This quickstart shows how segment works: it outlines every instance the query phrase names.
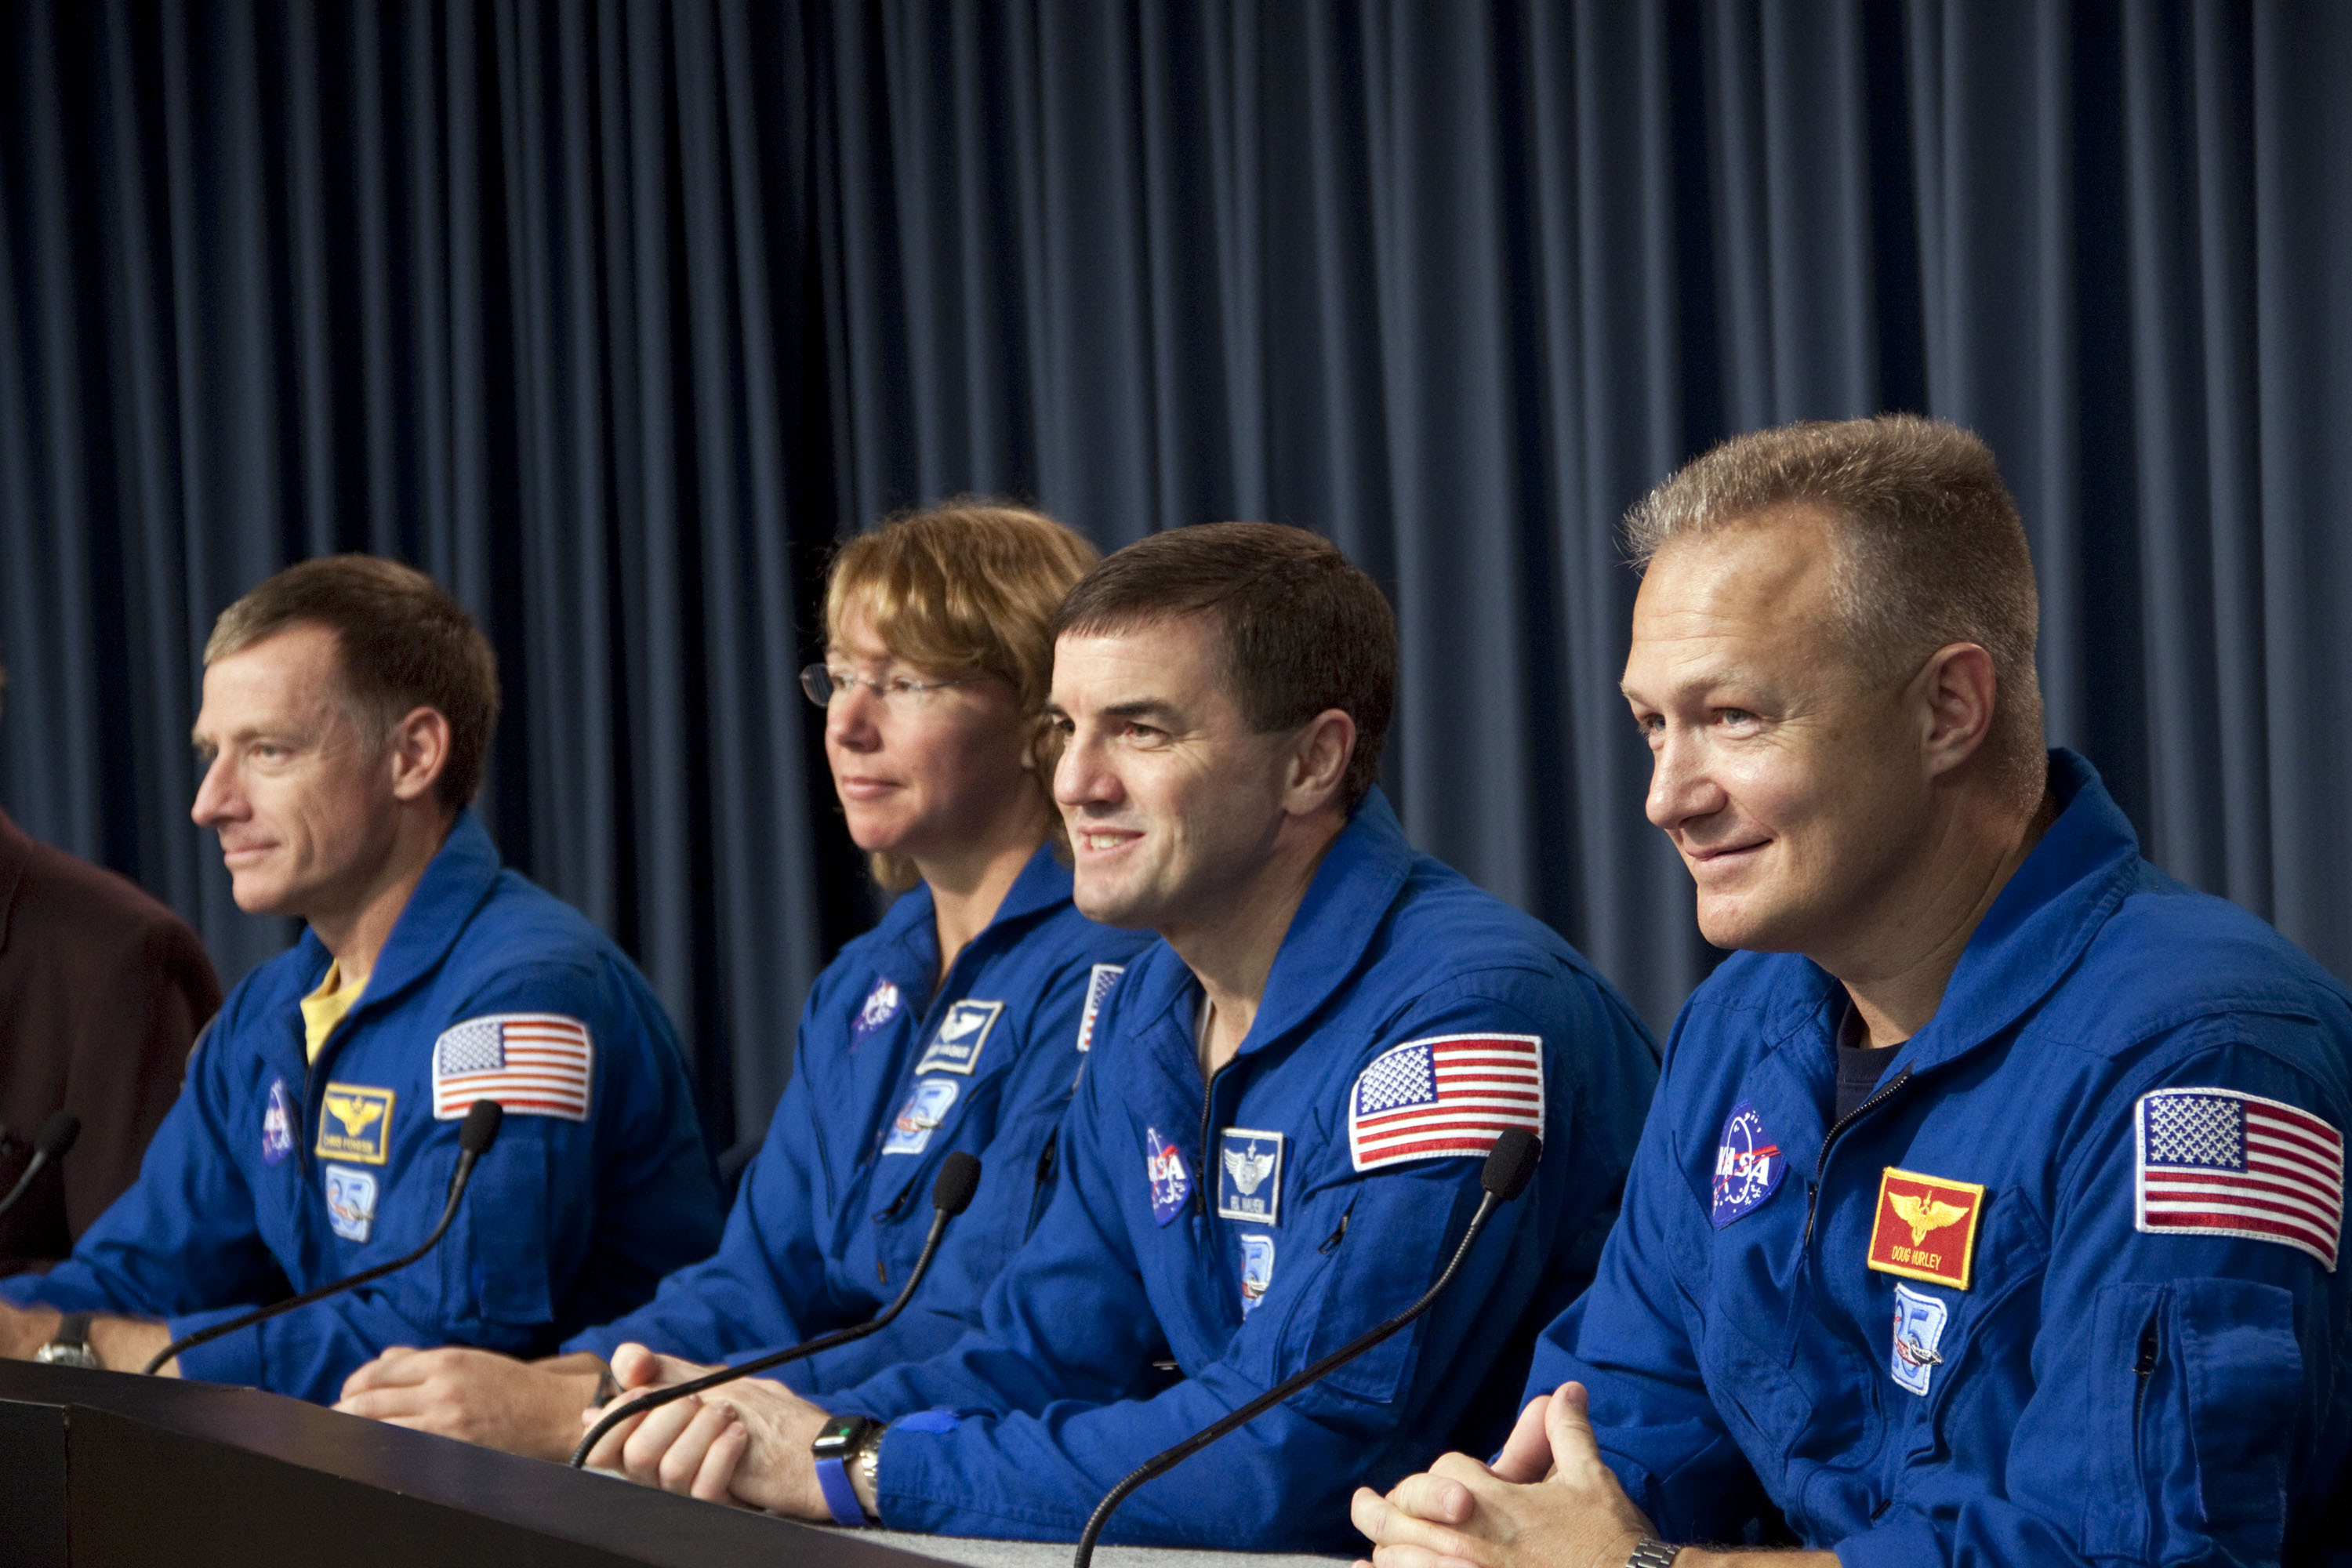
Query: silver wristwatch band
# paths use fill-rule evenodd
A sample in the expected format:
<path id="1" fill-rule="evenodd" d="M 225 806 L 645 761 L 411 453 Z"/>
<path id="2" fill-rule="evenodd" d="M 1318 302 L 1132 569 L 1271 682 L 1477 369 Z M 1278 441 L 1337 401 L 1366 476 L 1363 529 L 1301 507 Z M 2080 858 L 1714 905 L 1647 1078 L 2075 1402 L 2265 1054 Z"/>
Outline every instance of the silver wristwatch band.
<path id="1" fill-rule="evenodd" d="M 875 1492 L 878 1502 L 878 1457 L 881 1446 L 888 1429 L 887 1425 L 877 1424 L 863 1438 L 850 1458 L 849 1464 L 866 1482 L 867 1489 Z M 868 1509 L 867 1515 L 870 1521 L 878 1522 L 878 1514 Z"/>
<path id="2" fill-rule="evenodd" d="M 1643 1539 L 1636 1544 L 1627 1561 L 1625 1568 L 1670 1568 L 1681 1549 L 1652 1537 Z"/>

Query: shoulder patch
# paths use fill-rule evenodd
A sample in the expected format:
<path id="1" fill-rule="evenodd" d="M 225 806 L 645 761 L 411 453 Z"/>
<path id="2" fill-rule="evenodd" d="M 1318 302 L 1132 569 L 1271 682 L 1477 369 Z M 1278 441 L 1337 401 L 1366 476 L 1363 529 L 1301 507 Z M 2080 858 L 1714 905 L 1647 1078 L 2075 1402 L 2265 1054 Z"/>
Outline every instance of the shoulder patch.
<path id="1" fill-rule="evenodd" d="M 1519 1126 L 1540 1136 L 1544 1128 L 1543 1060 L 1540 1037 L 1524 1035 L 1450 1035 L 1407 1042 L 1380 1054 L 1358 1075 L 1349 1095 L 1349 1142 L 1353 1169 L 1362 1172 L 1413 1161 L 1460 1156 L 1484 1157 L 1505 1129 Z"/>
<path id="2" fill-rule="evenodd" d="M 493 1099 L 509 1114 L 537 1114 L 581 1121 L 588 1120 L 593 1062 L 593 1041 L 584 1022 L 550 1013 L 484 1016 L 455 1025 L 436 1039 L 432 1061 L 434 1115 L 436 1120 L 462 1120 L 476 1099 Z"/>
<path id="3" fill-rule="evenodd" d="M 1124 964 L 1097 963 L 1092 966 L 1075 1048 L 1081 1054 L 1089 1052 L 1100 1007 L 1124 972 Z"/>
<path id="4" fill-rule="evenodd" d="M 2335 1271 L 2344 1217 L 2344 1139 L 2334 1124 L 2292 1105 L 2224 1088 L 2168 1088 L 2141 1096 L 2135 1112 L 2136 1226 L 2140 1232 L 2205 1233 L 2280 1243 L 2304 1250 Z"/>

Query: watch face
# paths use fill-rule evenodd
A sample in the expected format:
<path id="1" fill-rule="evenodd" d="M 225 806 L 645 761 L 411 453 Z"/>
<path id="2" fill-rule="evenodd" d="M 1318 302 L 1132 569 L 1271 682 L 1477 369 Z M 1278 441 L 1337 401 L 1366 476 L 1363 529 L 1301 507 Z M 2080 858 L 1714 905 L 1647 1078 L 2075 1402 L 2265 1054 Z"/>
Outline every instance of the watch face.
<path id="1" fill-rule="evenodd" d="M 869 1418 L 858 1416 L 840 1416 L 830 1420 L 813 1442 L 812 1451 L 818 1458 L 846 1458 L 870 1423 Z"/>

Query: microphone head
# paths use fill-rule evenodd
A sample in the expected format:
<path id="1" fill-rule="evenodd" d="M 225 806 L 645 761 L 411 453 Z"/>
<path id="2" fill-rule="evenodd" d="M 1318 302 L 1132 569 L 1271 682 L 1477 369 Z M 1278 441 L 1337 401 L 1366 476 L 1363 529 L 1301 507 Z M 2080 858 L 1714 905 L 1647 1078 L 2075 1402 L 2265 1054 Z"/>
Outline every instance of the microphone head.
<path id="1" fill-rule="evenodd" d="M 501 1103 L 488 1099 L 478 1099 L 472 1103 L 462 1122 L 459 1133 L 459 1144 L 462 1151 L 477 1157 L 488 1152 L 497 1140 L 502 1124 L 504 1112 Z"/>
<path id="2" fill-rule="evenodd" d="M 1500 1202 L 1510 1202 L 1522 1193 L 1540 1160 L 1541 1139 L 1524 1128 L 1511 1127 L 1502 1132 L 1489 1152 L 1481 1173 L 1481 1186 Z"/>
<path id="3" fill-rule="evenodd" d="M 37 1134 L 34 1145 L 36 1152 L 45 1156 L 52 1163 L 61 1158 L 70 1148 L 78 1138 L 81 1126 L 80 1119 L 70 1111 L 60 1110 L 49 1117 Z"/>
<path id="4" fill-rule="evenodd" d="M 973 1197 L 981 1176 L 981 1161 L 968 1152 L 957 1151 L 948 1155 L 935 1182 L 932 1199 L 935 1209 L 950 1216 L 959 1215 L 968 1207 Z"/>

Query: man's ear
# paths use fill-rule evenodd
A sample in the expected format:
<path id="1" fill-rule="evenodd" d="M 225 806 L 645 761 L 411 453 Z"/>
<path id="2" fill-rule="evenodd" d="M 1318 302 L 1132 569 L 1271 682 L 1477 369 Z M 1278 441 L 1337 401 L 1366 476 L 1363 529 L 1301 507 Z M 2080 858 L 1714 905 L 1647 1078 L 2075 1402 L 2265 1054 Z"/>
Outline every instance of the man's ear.
<path id="1" fill-rule="evenodd" d="M 450 729 L 446 717 L 430 706 L 418 706 L 394 723 L 386 744 L 394 797 L 404 803 L 421 799 L 432 791 L 447 764 L 450 752 Z"/>
<path id="2" fill-rule="evenodd" d="M 1922 757 L 1929 777 L 1940 776 L 1959 767 L 1981 748 L 1989 735 L 1995 710 L 1997 681 L 1990 655 L 1983 647 L 1971 643 L 1954 643 L 1938 649 L 1927 662 L 1914 684 L 1921 726 Z"/>
<path id="3" fill-rule="evenodd" d="M 1290 766 L 1284 804 L 1291 816 L 1310 816 L 1339 799 L 1358 737 L 1355 721 L 1347 711 L 1334 709 L 1322 711 L 1296 732 L 1290 750 Z"/>

